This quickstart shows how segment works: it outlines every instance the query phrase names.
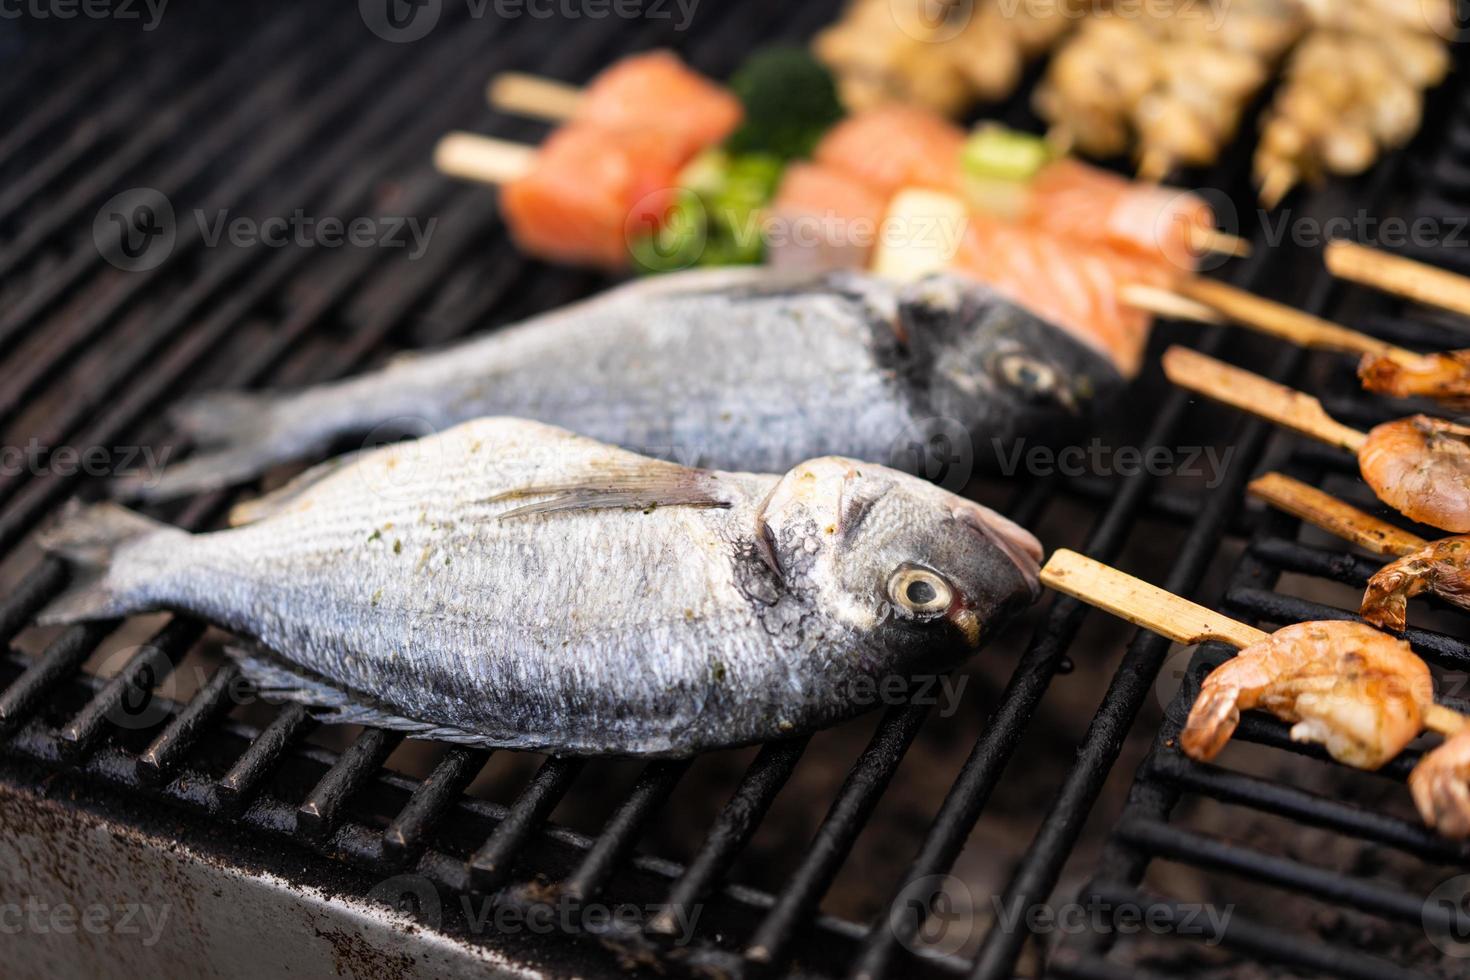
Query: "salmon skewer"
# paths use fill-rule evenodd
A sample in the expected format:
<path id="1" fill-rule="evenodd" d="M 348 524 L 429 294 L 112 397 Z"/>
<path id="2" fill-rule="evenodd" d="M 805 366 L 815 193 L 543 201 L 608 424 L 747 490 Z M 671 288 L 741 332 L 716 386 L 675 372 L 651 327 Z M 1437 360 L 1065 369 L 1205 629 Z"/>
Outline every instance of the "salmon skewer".
<path id="1" fill-rule="evenodd" d="M 1206 762 L 1218 755 L 1233 734 L 1244 710 L 1264 710 L 1291 724 L 1292 740 L 1320 744 L 1340 763 L 1367 770 L 1380 769 L 1426 729 L 1446 736 L 1443 746 L 1423 757 L 1408 781 L 1423 822 L 1449 837 L 1470 837 L 1470 718 L 1434 702 L 1432 677 L 1426 664 L 1401 640 L 1354 621 L 1323 621 L 1292 624 L 1270 635 L 1064 548 L 1054 553 L 1041 570 L 1041 583 L 1179 643 L 1224 642 L 1241 651 L 1206 677 L 1179 737 L 1179 746 L 1189 757 Z"/>
<path id="2" fill-rule="evenodd" d="M 1150 253 L 1156 252 L 1190 270 L 1201 252 L 1213 252 L 1236 256 L 1248 253 L 1246 241 L 1215 229 L 1209 205 L 1191 192 L 1134 182 L 1075 160 L 1058 160 L 1044 167 L 1024 190 L 1024 216 L 1054 230 Z M 815 161 L 854 172 L 875 188 L 891 194 L 911 185 L 962 194 L 965 180 L 958 160 L 967 134 L 943 117 L 924 108 L 894 103 L 857 113 L 835 125 L 816 149 Z M 511 73 L 492 82 L 489 99 L 497 108 L 556 121 L 585 118 L 599 81 L 579 98 L 579 90 L 555 82 L 549 92 L 536 77 Z M 656 96 L 645 103 L 645 116 L 648 106 L 663 106 Z M 619 118 L 630 116 L 624 102 L 619 107 Z"/>

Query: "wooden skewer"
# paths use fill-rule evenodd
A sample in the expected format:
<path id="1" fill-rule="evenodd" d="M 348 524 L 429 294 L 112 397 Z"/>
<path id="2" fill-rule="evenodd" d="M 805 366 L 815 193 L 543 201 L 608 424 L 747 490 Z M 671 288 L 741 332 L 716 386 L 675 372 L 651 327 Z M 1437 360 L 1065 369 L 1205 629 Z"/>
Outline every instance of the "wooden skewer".
<path id="1" fill-rule="evenodd" d="M 536 152 L 534 148 L 518 143 L 462 132 L 452 132 L 441 138 L 435 149 L 434 158 L 436 167 L 446 175 L 498 185 L 514 180 L 530 172 Z"/>
<path id="2" fill-rule="evenodd" d="M 1417 354 L 1360 332 L 1351 330 L 1284 304 L 1266 299 L 1218 280 L 1200 277 L 1182 282 L 1178 288 L 1181 294 L 1211 308 L 1237 323 L 1301 346 L 1351 354 L 1369 353 L 1419 359 Z"/>
<path id="3" fill-rule="evenodd" d="M 1427 543 L 1425 539 L 1372 516 L 1316 488 L 1276 472 L 1270 472 L 1255 479 L 1247 486 L 1250 493 L 1283 511 L 1376 554 L 1386 557 L 1400 557 L 1418 550 Z"/>
<path id="4" fill-rule="evenodd" d="M 1095 606 L 1134 624 L 1186 645 L 1220 640 L 1240 649 L 1266 639 L 1268 634 L 1071 550 L 1059 548 L 1041 569 L 1040 580 L 1044 585 Z"/>
<path id="5" fill-rule="evenodd" d="M 1241 649 L 1268 638 L 1268 634 L 1071 550 L 1058 549 L 1039 573 L 1041 582 L 1051 588 L 1102 609 L 1127 621 L 1183 644 L 1190 645 L 1208 641 L 1220 641 Z M 1425 728 L 1449 737 L 1470 726 L 1470 718 L 1437 704 L 1424 709 L 1423 720 Z"/>
<path id="6" fill-rule="evenodd" d="M 1470 278 L 1437 267 L 1343 240 L 1328 244 L 1324 256 L 1326 264 L 1333 275 L 1418 302 L 1470 316 Z"/>
<path id="7" fill-rule="evenodd" d="M 487 101 L 496 109 L 546 120 L 561 121 L 572 118 L 582 100 L 582 91 L 579 87 L 530 74 L 517 72 L 503 72 L 493 78 L 487 89 Z"/>
<path id="8" fill-rule="evenodd" d="M 1357 453 L 1366 441 L 1367 435 L 1331 418 L 1316 398 L 1184 347 L 1172 346 L 1164 353 L 1163 362 L 1166 376 L 1175 384 L 1329 444 Z"/>

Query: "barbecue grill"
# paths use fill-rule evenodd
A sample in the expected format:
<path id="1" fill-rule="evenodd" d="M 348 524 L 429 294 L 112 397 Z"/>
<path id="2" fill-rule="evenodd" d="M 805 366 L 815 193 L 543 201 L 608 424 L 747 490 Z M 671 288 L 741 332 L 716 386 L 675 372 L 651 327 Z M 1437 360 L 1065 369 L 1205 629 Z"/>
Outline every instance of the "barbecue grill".
<path id="1" fill-rule="evenodd" d="M 253 698 L 204 624 L 170 616 L 42 630 L 33 617 L 68 581 L 65 569 L 33 548 L 30 535 L 71 495 L 98 496 L 104 475 L 140 464 L 141 450 L 183 453 L 160 414 L 185 391 L 320 380 L 579 298 L 604 284 L 598 276 L 539 265 L 513 252 L 485 190 L 447 182 L 427 165 L 436 136 L 457 127 L 532 141 L 545 130 L 485 110 L 483 81 L 509 67 L 580 82 L 625 50 L 668 44 L 718 78 L 759 42 L 803 39 L 836 15 L 836 3 L 699 5 L 685 31 L 677 6 L 647 2 L 631 20 L 592 15 L 591 5 L 420 4 L 433 28 L 414 40 L 362 10 L 309 0 L 168 10 L 153 28 L 121 14 L 58 20 L 45 4 L 6 24 L 0 143 L 0 418 L 8 462 L 0 478 L 0 811 L 4 958 L 20 975 L 113 974 L 205 961 L 219 974 L 464 976 L 490 973 L 877 976 L 1460 976 L 1470 969 L 1470 848 L 1425 831 L 1403 801 L 1413 750 L 1379 773 L 1350 772 L 1288 739 L 1285 725 L 1252 714 L 1215 765 L 1184 758 L 1174 740 L 1204 673 L 1230 653 L 1212 644 L 1173 658 L 1164 638 L 1099 622 L 1079 601 L 1055 596 L 987 652 L 955 720 L 920 698 L 823 734 L 690 761 L 573 760 L 410 743 L 382 730 L 317 726 L 302 708 Z M 1167 388 L 1151 367 L 1136 402 L 1148 408 L 1102 434 L 1112 445 L 1228 449 L 1215 480 L 1131 471 L 980 480 L 975 490 L 1042 535 L 1257 624 L 1347 617 L 1375 564 L 1244 500 L 1244 483 L 1266 463 L 1368 505 L 1350 456 L 1316 448 Z M 1292 221 L 1352 214 L 1436 218 L 1447 242 L 1470 215 L 1470 93 L 1455 81 L 1435 95 L 1420 139 L 1363 178 L 1290 201 Z M 1272 242 L 1273 226 L 1245 218 L 1255 256 L 1221 270 L 1231 281 L 1426 350 L 1466 347 L 1462 325 L 1330 282 L 1314 249 Z M 1177 339 L 1319 392 L 1335 417 L 1361 427 L 1401 414 L 1355 392 L 1343 363 L 1220 329 L 1160 324 L 1152 352 Z M 206 216 L 288 217 L 299 210 L 319 218 L 439 219 L 422 257 L 394 247 L 265 246 L 213 237 Z M 1442 609 L 1409 635 L 1453 704 L 1470 663 L 1462 622 Z M 1190 176 L 1251 215 L 1246 146 L 1237 146 L 1212 173 Z M 217 525 L 233 496 L 215 492 L 157 512 L 186 528 Z M 1416 255 L 1470 272 L 1470 253 L 1442 246 Z M 1024 93 L 993 112 L 1013 124 L 1030 121 Z M 965 857 L 979 852 L 998 878 L 967 877 Z"/>

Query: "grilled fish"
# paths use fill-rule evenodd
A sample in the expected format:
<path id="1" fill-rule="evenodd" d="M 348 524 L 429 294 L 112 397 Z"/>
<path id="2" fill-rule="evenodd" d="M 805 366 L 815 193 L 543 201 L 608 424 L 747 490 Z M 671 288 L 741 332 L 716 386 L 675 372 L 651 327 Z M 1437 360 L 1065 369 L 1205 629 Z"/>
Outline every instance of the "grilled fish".
<path id="1" fill-rule="evenodd" d="M 1105 356 L 977 283 L 945 276 L 903 286 L 851 271 L 796 279 L 763 269 L 697 270 L 639 281 L 578 304 L 430 355 L 412 356 L 356 378 L 291 392 L 219 393 L 185 405 L 176 421 L 205 451 L 158 475 L 123 486 L 120 495 L 155 500 L 224 486 L 260 475 L 274 464 L 325 455 L 349 436 L 432 433 L 469 419 L 503 414 L 536 419 L 639 452 L 697 467 L 782 473 L 804 459 L 833 454 L 876 461 L 936 479 L 958 455 L 967 470 L 994 439 L 1004 446 L 1019 436 L 1055 435 L 1123 383 Z"/>
<path id="2" fill-rule="evenodd" d="M 75 585 L 44 612 L 43 621 L 65 623 L 167 608 L 199 616 L 258 642 L 260 648 L 234 654 L 261 691 L 312 705 L 326 720 L 376 725 L 461 743 L 577 753 L 677 755 L 808 731 L 871 707 L 873 684 L 950 668 L 1038 595 L 1039 544 L 1029 533 L 993 512 L 913 476 L 840 457 L 813 458 L 780 475 L 702 471 L 636 455 L 541 423 L 503 418 L 472 421 L 424 439 L 398 443 L 324 465 L 232 514 L 233 529 L 193 536 L 109 503 L 76 512 L 43 538 L 43 546 L 80 566 Z"/>

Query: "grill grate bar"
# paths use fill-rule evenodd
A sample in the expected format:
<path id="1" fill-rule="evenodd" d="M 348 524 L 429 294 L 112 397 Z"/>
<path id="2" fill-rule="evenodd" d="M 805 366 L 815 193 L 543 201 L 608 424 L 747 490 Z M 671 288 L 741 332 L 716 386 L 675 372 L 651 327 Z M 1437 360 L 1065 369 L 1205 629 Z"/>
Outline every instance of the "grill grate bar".
<path id="1" fill-rule="evenodd" d="M 1319 899 L 1348 904 L 1360 909 L 1415 924 L 1423 917 L 1426 925 L 1447 925 L 1453 922 L 1453 914 L 1447 917 L 1425 905 L 1422 897 L 1250 848 L 1241 847 L 1215 837 L 1147 818 L 1130 817 L 1120 823 L 1116 831 L 1123 840 L 1151 851 L 1155 856 L 1209 869 L 1225 871 L 1282 887 Z"/>
<path id="2" fill-rule="evenodd" d="M 15 120 L 0 138 L 0 166 L 6 166 L 33 140 L 50 128 L 64 123 L 74 115 L 76 105 L 93 95 L 93 90 L 103 85 L 104 77 L 112 74 L 120 59 L 120 48 L 108 48 L 97 58 L 71 74 L 69 78 L 23 116 Z"/>
<path id="3" fill-rule="evenodd" d="M 226 774 L 215 786 L 215 803 L 223 811 L 237 811 L 245 805 L 275 769 L 286 751 L 317 726 L 303 704 L 293 702 L 284 706 L 265 729 L 252 741 Z"/>
<path id="4" fill-rule="evenodd" d="M 130 696 L 147 705 L 155 686 L 168 676 L 203 633 L 204 625 L 193 619 L 174 618 L 133 654 L 124 665 L 92 699 L 57 734 L 63 752 L 73 759 L 88 752 L 114 720 L 127 715 Z"/>
<path id="5" fill-rule="evenodd" d="M 383 834 L 384 856 L 401 866 L 405 865 L 424 847 L 427 836 L 452 807 L 490 758 L 491 751 L 458 746 L 452 746 L 427 777 L 418 786 L 403 809 L 393 820 Z"/>
<path id="6" fill-rule="evenodd" d="M 1181 789 L 1228 803 L 1247 806 L 1259 811 L 1287 817 L 1299 823 L 1321 827 L 1400 849 L 1422 859 L 1453 863 L 1470 863 L 1470 844 L 1448 840 L 1420 824 L 1390 816 L 1296 787 L 1194 761 L 1173 753 L 1156 755 L 1149 764 L 1148 774 Z"/>
<path id="7" fill-rule="evenodd" d="M 40 705 L 41 700 L 76 671 L 92 652 L 120 623 L 116 620 L 88 622 L 70 627 L 48 646 L 42 654 L 29 664 L 21 676 L 0 693 L 0 739 L 13 734 Z"/>
<path id="8" fill-rule="evenodd" d="M 168 777 L 211 723 L 231 710 L 235 683 L 241 675 L 238 667 L 231 662 L 215 671 L 182 712 L 177 714 L 141 755 L 138 761 L 140 775 L 146 780 L 161 781 Z"/>
<path id="9" fill-rule="evenodd" d="M 1221 931 L 1199 934 L 1201 940 L 1215 940 L 1224 945 L 1245 950 L 1256 956 L 1305 970 L 1359 980 L 1382 980 L 1389 977 L 1422 980 L 1429 980 L 1428 975 L 1404 969 L 1395 964 L 1352 948 L 1302 942 L 1298 936 L 1256 923 L 1236 911 Z M 1088 893 L 1111 907 L 1127 906 L 1148 908 L 1151 914 L 1165 915 L 1165 924 L 1173 927 L 1164 934 L 1178 936 L 1181 928 L 1190 923 L 1195 928 L 1209 924 L 1200 922 L 1196 909 L 1177 903 L 1158 895 L 1114 882 L 1097 882 Z"/>
<path id="10" fill-rule="evenodd" d="M 588 901 L 598 896 L 612 874 L 631 852 L 642 830 L 654 813 L 667 799 L 689 768 L 691 759 L 655 761 L 646 766 L 632 789 L 611 817 L 578 867 L 559 887 L 559 893 L 574 901 Z"/>
<path id="11" fill-rule="evenodd" d="M 316 841 L 324 840 L 334 832 L 341 821 L 346 803 L 376 775 L 379 768 L 402 739 L 402 734 L 378 728 L 365 728 L 310 792 L 296 813 L 296 829 L 298 834 Z"/>
<path id="12" fill-rule="evenodd" d="M 542 765 L 514 802 L 488 839 L 470 859 L 467 866 L 469 875 L 477 890 L 488 893 L 496 891 L 508 880 L 525 843 L 540 827 L 565 794 L 585 765 L 585 759 L 566 757 L 550 757 Z"/>
<path id="13" fill-rule="evenodd" d="M 648 923 L 650 932 L 675 935 L 682 915 L 697 905 L 725 876 L 796 767 L 811 740 L 809 735 L 790 740 L 765 744 L 746 771 L 741 781 L 707 834 L 703 845 L 670 890 L 663 907 Z"/>
<path id="14" fill-rule="evenodd" d="M 63 589 L 69 577 L 64 565 L 59 562 L 43 562 L 35 573 L 26 578 L 0 606 L 0 645 L 8 644 L 17 634 L 23 630 L 37 612 Z"/>
<path id="15" fill-rule="evenodd" d="M 928 705 L 911 704 L 889 709 L 859 759 L 853 765 L 811 843 L 804 859 L 783 887 L 774 904 L 745 949 L 745 958 L 751 962 L 774 966 L 784 960 L 798 928 L 811 917 L 910 746 L 928 712 Z"/>

